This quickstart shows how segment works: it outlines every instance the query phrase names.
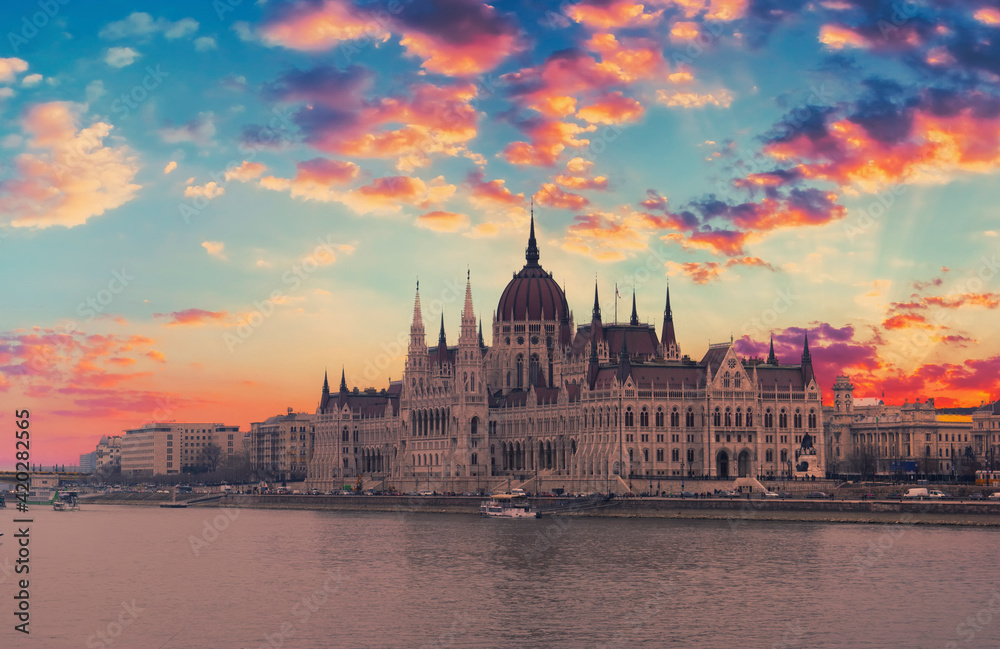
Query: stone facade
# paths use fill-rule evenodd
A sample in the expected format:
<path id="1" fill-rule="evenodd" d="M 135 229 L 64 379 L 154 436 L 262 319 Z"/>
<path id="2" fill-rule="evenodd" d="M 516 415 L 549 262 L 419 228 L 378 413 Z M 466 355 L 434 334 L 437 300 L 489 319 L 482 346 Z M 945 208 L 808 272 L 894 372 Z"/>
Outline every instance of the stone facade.
<path id="1" fill-rule="evenodd" d="M 304 477 L 313 451 L 314 428 L 316 415 L 309 413 L 296 413 L 289 407 L 287 414 L 271 417 L 264 421 L 251 423 L 251 429 L 249 437 L 249 455 L 252 469 L 258 472 L 291 479 Z"/>
<path id="2" fill-rule="evenodd" d="M 813 373 L 807 338 L 798 364 L 781 364 L 772 351 L 767 359 L 739 357 L 731 342 L 710 346 L 700 361 L 682 354 L 676 339 L 668 289 L 661 330 L 639 322 L 634 300 L 629 323 L 603 323 L 597 287 L 590 321 L 577 327 L 560 285 L 540 266 L 533 221 L 524 264 L 502 294 L 492 322 L 492 345 L 486 345 L 474 311 L 470 278 L 467 283 L 457 346 L 448 345 L 443 318 L 436 346 L 427 347 L 418 284 L 403 378 L 378 391 L 349 389 L 343 374 L 338 392 L 331 392 L 325 378 L 316 418 L 316 442 L 308 478 L 309 485 L 326 490 L 359 483 L 375 488 L 391 484 L 398 489 L 474 490 L 540 479 L 540 484 L 564 484 L 570 489 L 628 490 L 627 480 L 652 480 L 673 477 L 824 476 L 825 448 L 820 390 Z"/>

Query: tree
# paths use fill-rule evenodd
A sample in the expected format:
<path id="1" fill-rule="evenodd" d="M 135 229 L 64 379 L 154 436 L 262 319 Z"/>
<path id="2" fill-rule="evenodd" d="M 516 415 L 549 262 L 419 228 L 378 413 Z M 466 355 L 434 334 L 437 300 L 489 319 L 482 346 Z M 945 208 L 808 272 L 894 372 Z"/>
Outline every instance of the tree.
<path id="1" fill-rule="evenodd" d="M 204 467 L 208 471 L 213 472 L 217 470 L 222 456 L 222 448 L 213 443 L 211 443 L 203 447 L 199 455 L 198 463 Z"/>
<path id="2" fill-rule="evenodd" d="M 859 444 L 852 452 L 848 459 L 848 465 L 850 466 L 851 472 L 860 474 L 862 479 L 874 479 L 877 469 L 877 457 L 875 447 L 870 444 Z"/>

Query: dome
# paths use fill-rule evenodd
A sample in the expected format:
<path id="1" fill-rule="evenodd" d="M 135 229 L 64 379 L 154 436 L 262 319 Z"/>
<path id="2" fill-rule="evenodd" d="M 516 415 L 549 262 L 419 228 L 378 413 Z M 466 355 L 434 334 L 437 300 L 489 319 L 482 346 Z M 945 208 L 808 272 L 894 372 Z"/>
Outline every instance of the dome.
<path id="1" fill-rule="evenodd" d="M 564 293 L 549 273 L 545 272 L 538 263 L 539 256 L 534 234 L 533 218 L 526 255 L 526 264 L 509 283 L 501 295 L 497 309 L 497 320 L 502 321 L 537 321 L 541 320 L 558 321 L 568 315 L 568 307 Z"/>

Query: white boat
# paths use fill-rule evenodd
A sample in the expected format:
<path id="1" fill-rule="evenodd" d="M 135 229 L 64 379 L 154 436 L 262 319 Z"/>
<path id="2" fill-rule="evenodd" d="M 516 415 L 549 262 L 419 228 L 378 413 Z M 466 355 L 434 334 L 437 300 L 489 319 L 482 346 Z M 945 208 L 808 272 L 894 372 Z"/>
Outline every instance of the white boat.
<path id="1" fill-rule="evenodd" d="M 76 511 L 80 510 L 78 496 L 76 492 L 70 492 L 59 495 L 57 499 L 53 502 L 53 509 L 56 511 Z"/>
<path id="2" fill-rule="evenodd" d="M 480 515 L 491 517 L 522 518 L 541 518 L 541 512 L 533 509 L 525 495 L 517 494 L 495 494 L 490 501 L 484 501 L 480 507 Z"/>

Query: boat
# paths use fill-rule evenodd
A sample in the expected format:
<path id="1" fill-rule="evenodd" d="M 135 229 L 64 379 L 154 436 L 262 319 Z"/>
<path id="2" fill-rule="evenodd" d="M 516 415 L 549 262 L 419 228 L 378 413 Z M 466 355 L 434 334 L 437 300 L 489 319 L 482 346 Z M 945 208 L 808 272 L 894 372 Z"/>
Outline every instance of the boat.
<path id="1" fill-rule="evenodd" d="M 541 518 L 541 512 L 534 510 L 528 501 L 526 496 L 521 494 L 496 494 L 488 501 L 484 501 L 480 507 L 481 515 L 489 517 L 522 518 Z"/>
<path id="2" fill-rule="evenodd" d="M 68 492 L 61 495 L 53 502 L 53 509 L 56 511 L 80 511 L 80 506 L 77 492 Z"/>
<path id="3" fill-rule="evenodd" d="M 26 505 L 52 505 L 58 500 L 59 496 L 58 490 L 44 489 L 30 489 Z"/>
<path id="4" fill-rule="evenodd" d="M 6 508 L 6 504 L 5 497 L 4 495 L 0 495 L 0 509 L 5 508 Z"/>

